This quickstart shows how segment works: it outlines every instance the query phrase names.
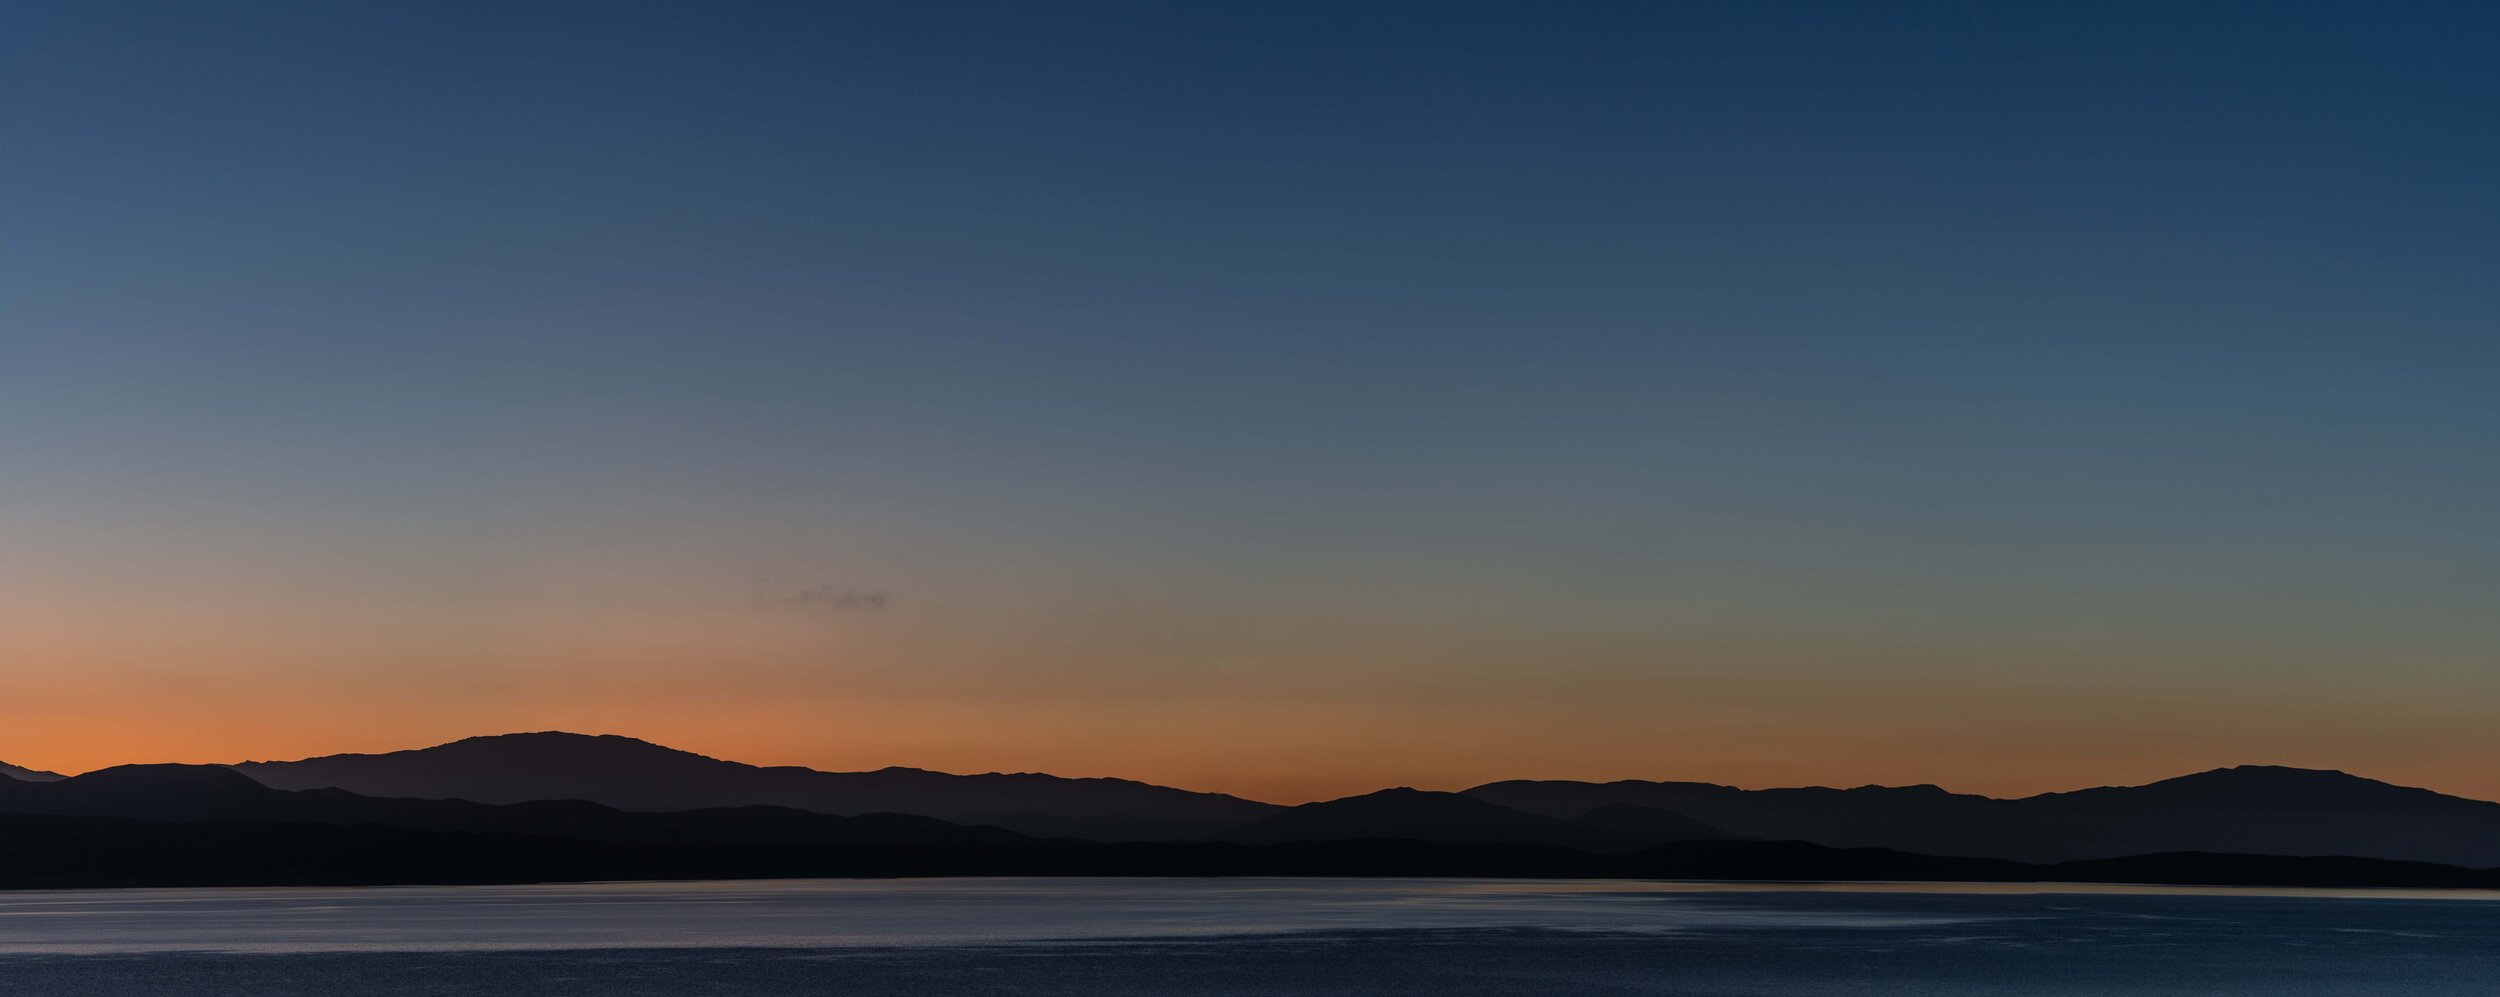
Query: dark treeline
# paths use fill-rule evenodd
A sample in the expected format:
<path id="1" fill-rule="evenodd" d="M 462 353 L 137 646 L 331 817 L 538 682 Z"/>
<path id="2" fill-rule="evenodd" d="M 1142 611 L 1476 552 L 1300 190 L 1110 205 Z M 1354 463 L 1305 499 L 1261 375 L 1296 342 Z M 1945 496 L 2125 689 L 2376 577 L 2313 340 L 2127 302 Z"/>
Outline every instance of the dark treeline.
<path id="1" fill-rule="evenodd" d="M 1687 841 L 1620 855 L 1599 855 L 1553 846 L 1374 840 L 1276 843 L 988 844 L 810 844 L 598 841 L 532 835 L 437 832 L 388 827 L 256 822 L 152 822 L 109 818 L 0 815 L 0 888 L 477 884 L 692 879 L 978 876 L 1314 876 L 2131 883 L 2340 887 L 2500 888 L 2500 872 L 2386 860 L 2177 853 L 2051 864 L 1927 856 L 1882 849 L 1840 849 L 1793 841 Z"/>

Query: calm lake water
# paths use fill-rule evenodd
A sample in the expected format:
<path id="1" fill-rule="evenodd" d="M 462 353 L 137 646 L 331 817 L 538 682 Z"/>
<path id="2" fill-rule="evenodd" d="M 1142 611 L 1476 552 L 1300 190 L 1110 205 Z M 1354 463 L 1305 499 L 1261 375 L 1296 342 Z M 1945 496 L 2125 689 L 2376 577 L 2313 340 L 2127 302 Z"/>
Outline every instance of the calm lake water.
<path id="1" fill-rule="evenodd" d="M 2473 995 L 2500 994 L 2500 896 L 2461 893 L 2232 891 L 2026 886 L 1766 885 L 1414 880 L 950 880 L 563 885 L 460 888 L 158 890 L 0 893 L 0 995 L 511 995 L 1252 994 L 1652 994 L 1703 997 L 1853 995 Z"/>

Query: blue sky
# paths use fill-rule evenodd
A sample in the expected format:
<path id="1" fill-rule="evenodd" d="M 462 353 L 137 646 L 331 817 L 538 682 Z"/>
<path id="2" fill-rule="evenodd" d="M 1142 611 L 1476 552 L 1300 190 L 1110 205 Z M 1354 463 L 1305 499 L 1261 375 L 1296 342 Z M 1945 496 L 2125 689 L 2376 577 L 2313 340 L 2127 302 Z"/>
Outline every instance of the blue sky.
<path id="1" fill-rule="evenodd" d="M 426 710 L 292 738 L 456 736 L 553 712 L 575 725 L 658 723 L 636 703 L 722 682 L 837 711 L 909 700 L 943 736 L 910 747 L 962 765 L 1117 768 L 1135 748 L 1054 727 L 988 737 L 1003 689 L 1095 728 L 1232 714 L 1246 688 L 1298 738 L 1324 740 L 1350 709 L 1456 779 L 1487 767 L 1460 747 L 1485 723 L 1613 732 L 1527 776 L 1642 763 L 1646 774 L 1734 778 L 1757 770 L 1607 711 L 1644 701 L 1675 722 L 1744 704 L 1772 732 L 1824 727 L 1846 706 L 1781 698 L 1795 686 L 1874 690 L 1859 777 L 1917 776 L 1981 752 L 2080 777 L 2298 754 L 2287 728 L 2426 779 L 2490 742 L 2490 673 L 2500 581 L 2500 406 L 2492 402 L 2500 211 L 2500 18 L 2480 4 L 1256 4 L 26 4 L 0 13 L 0 584 L 21 615 L 22 684 L 101 703 L 170 680 L 291 683 L 325 704 L 414 697 Z M 727 701 L 667 732 L 814 763 L 885 760 L 893 740 L 752 736 L 751 704 Z M 713 615 L 763 585 L 890 592 L 888 609 L 802 624 Z M 1293 794 L 1313 762 L 1209 745 L 1177 752 L 1206 776 Z M 2071 738 L 1931 731 L 1980 709 L 2058 713 Z M 1833 746 L 1807 738 L 1758 777 L 1810 780 Z M 2116 760 L 2069 744 L 2142 737 L 2177 743 Z M 198 723 L 174 742 L 209 754 L 248 743 Z M 548 705 L 584 686 L 616 690 L 614 706 Z M 2140 724 L 2128 702 L 2196 705 Z M 1974 761 L 1974 785 L 2021 781 Z"/>

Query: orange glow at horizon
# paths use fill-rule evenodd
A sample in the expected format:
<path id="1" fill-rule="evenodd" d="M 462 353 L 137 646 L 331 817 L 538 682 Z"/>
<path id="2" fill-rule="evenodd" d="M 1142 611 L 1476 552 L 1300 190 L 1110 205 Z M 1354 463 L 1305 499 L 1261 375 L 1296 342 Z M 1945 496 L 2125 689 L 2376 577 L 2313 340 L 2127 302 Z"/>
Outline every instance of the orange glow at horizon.
<path id="1" fill-rule="evenodd" d="M 1448 791 L 1506 778 L 1692 780 L 1750 787 L 1935 783 L 1955 791 L 2010 796 L 2107 784 L 2135 784 L 2230 764 L 2284 764 L 2328 768 L 2478 798 L 2500 797 L 2500 778 L 2442 748 L 2463 736 L 2389 718 L 2334 747 L 2320 742 L 2289 752 L 2254 747 L 2264 730 L 2161 737 L 2153 727 L 2194 728 L 2197 705 L 2133 719 L 2141 727 L 2111 746 L 2092 717 L 2029 718 L 2013 703 L 1975 712 L 1957 728 L 1885 721 L 1830 700 L 1778 709 L 1670 710 L 1658 702 L 1383 705 L 1317 701 L 1106 703 L 905 697 L 811 699 L 681 687 L 585 689 L 552 679 L 512 684 L 490 701 L 404 695 L 275 697 L 264 683 L 167 682 L 38 689 L 12 680 L 0 720 L 0 762 L 70 773 L 134 762 L 218 763 L 417 748 L 475 735 L 546 730 L 620 734 L 735 761 L 853 771 L 898 765 L 957 772 L 1038 771 L 1071 776 L 1111 776 L 1289 804 L 1403 785 Z"/>
<path id="2" fill-rule="evenodd" d="M 2321 767 L 2483 799 L 2500 798 L 2500 734 L 2476 711 L 2497 693 L 2489 671 L 2421 664 L 2402 688 L 2349 668 L 2293 672 L 2268 650 L 2186 639 L 2098 643 L 2066 632 L 1946 643 L 1867 633 L 1785 635 L 1694 629 L 1679 638 L 1594 626 L 1492 624 L 1391 605 L 1357 616 L 1286 604 L 1269 611 L 1290 627 L 1222 615 L 1223 598 L 1124 601 L 1115 615 L 1056 590 L 1002 583 L 954 592 L 919 584 L 885 610 L 830 616 L 751 597 L 734 566 L 615 554 L 613 546 L 495 582 L 493 599 L 443 604 L 338 586 L 276 590 L 206 577 L 0 578 L 0 763 L 72 773 L 128 762 L 218 763 L 417 748 L 477 735 L 552 729 L 625 735 L 736 761 L 851 771 L 898 765 L 957 772 L 1022 771 L 1125 778 L 1291 804 L 1398 785 L 1449 790 L 1510 778 L 1699 780 L 1744 786 L 1918 784 L 2003 796 L 2153 780 L 2236 763 Z"/>

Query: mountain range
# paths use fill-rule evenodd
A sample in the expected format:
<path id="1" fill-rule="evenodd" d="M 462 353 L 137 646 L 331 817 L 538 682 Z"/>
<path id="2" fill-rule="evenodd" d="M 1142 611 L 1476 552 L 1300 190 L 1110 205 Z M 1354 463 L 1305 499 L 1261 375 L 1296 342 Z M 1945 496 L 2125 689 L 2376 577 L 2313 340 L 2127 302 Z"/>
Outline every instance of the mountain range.
<path id="1" fill-rule="evenodd" d="M 564 799 L 588 800 L 631 811 L 673 811 L 748 805 L 778 806 L 832 814 L 909 813 L 960 823 L 996 825 L 1028 834 L 1110 840 L 1178 839 L 1216 834 L 1275 811 L 1276 805 L 1119 779 L 1061 777 L 1030 773 L 961 775 L 898 767 L 862 772 L 828 772 L 799 767 L 763 767 L 722 760 L 620 736 L 544 732 L 471 738 L 429 748 L 380 754 L 342 754 L 295 761 L 244 762 L 231 767 L 269 787 L 284 789 L 336 788 L 371 796 L 464 799 L 485 804 Z"/>
<path id="2" fill-rule="evenodd" d="M 1629 804 L 1670 810 L 1741 836 L 1810 841 L 1834 847 L 1879 847 L 1926 853 L 2044 862 L 2096 859 L 2157 852 L 2200 851 L 2284 855 L 2344 855 L 2485 867 L 2500 864 L 2500 803 L 2464 799 L 2335 772 L 2274 766 L 2242 766 L 2203 772 L 2134 787 L 2108 787 L 2007 799 L 1952 793 L 1933 786 L 1746 790 L 1704 783 L 1523 781 L 1494 783 L 1469 789 L 1467 795 L 1518 810 L 1554 817 L 1573 817 L 1598 807 Z"/>
<path id="3" fill-rule="evenodd" d="M 1044 841 L 993 827 L 966 826 L 923 816 L 885 813 L 845 816 L 770 806 L 744 806 L 668 812 L 632 812 L 581 800 L 551 800 L 492 805 L 454 799 L 376 798 L 331 788 L 296 791 L 273 789 L 227 767 L 159 764 L 121 766 L 47 782 L 0 780 L 0 813 L 68 817 L 99 817 L 166 822 L 248 822 L 386 826 L 420 831 L 525 834 L 598 841 L 830 844 L 879 843 L 1037 845 Z"/>
<path id="4" fill-rule="evenodd" d="M 1037 774 L 954 775 L 902 767 L 851 773 L 743 765 L 619 736 L 545 732 L 474 738 L 411 751 L 216 766 L 135 764 L 69 777 L 12 768 L 0 773 L 1 834 L 54 834 L 66 819 L 182 824 L 196 836 L 245 823 L 320 842 L 386 828 L 450 856 L 483 848 L 517 870 L 674 870 L 691 874 L 908 874 L 936 870 L 1353 871 L 1462 869 L 1491 874 L 1700 874 L 1712 870 L 1805 879 L 1873 869 L 1961 878 L 2021 878 L 2043 874 L 2115 876 L 2164 855 L 2160 876 L 2347 880 L 2361 873 L 2320 871 L 2316 857 L 2477 869 L 2500 866 L 2500 806 L 2323 770 L 2243 765 L 2156 782 L 2007 799 L 1952 793 L 1933 786 L 1749 790 L 1698 782 L 1499 781 L 1457 793 L 1400 788 L 1290 807 L 1117 779 L 1073 779 Z M 598 843 L 598 862 L 559 850 L 511 841 Z M 2367 875 L 2425 882 L 2445 875 L 2373 865 Z M 438 868 L 390 875 L 454 877 L 460 865 Z M 121 829 L 120 841 L 175 832 Z"/>
<path id="5" fill-rule="evenodd" d="M 2174 851 L 2357 856 L 2486 867 L 2500 865 L 2500 806 L 2328 771 L 2253 765 L 2219 769 L 2140 786 L 2100 788 L 2007 799 L 1948 792 L 1936 786 L 1748 789 L 1698 782 L 1505 781 L 1453 793 L 1389 792 L 1291 807 L 1117 779 L 1071 779 L 1039 774 L 954 775 L 904 767 L 852 773 L 744 765 L 622 737 L 547 732 L 473 738 L 419 750 L 234 765 L 233 769 L 276 789 L 338 788 L 369 796 L 462 799 L 490 804 L 576 798 L 634 812 L 764 805 L 834 814 L 907 813 L 1039 836 L 1098 840 L 1227 840 L 1249 842 L 1365 837 L 1472 842 L 1503 840 L 1618 851 L 1684 837 L 1741 837 L 2036 862 L 2056 862 Z M 1591 826 L 1611 821 L 1657 822 L 1658 829 L 1623 828 L 1611 837 Z"/>

